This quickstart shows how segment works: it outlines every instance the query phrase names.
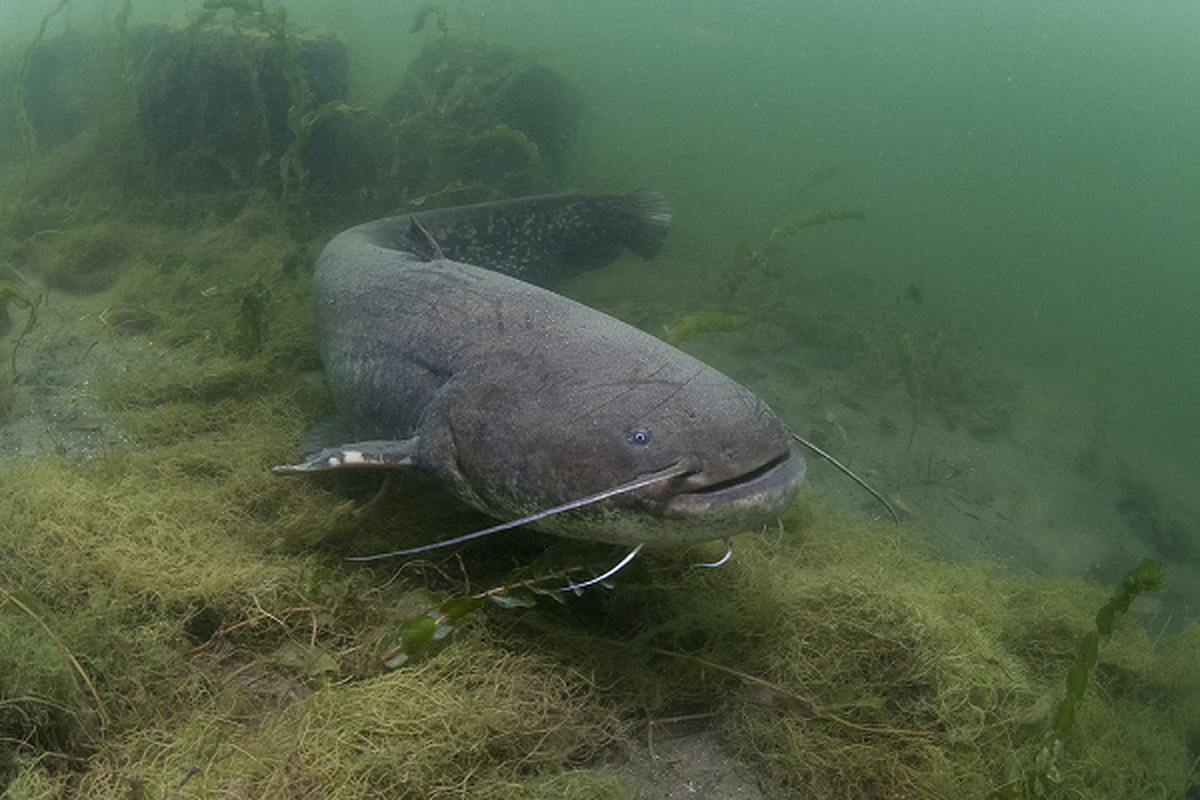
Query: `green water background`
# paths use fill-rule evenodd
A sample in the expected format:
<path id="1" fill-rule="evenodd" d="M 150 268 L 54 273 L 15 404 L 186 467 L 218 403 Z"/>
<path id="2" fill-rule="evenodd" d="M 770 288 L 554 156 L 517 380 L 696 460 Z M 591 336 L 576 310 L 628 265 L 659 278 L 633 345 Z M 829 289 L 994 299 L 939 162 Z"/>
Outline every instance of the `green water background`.
<path id="1" fill-rule="evenodd" d="M 1106 0 L 1031 2 L 706 2 L 610 0 L 569 4 L 531 0 L 460 0 L 443 4 L 450 29 L 530 50 L 578 82 L 586 102 L 581 180 L 603 179 L 613 189 L 654 184 L 673 198 L 678 224 L 723 251 L 769 216 L 775 203 L 818 169 L 837 167 L 836 197 L 862 207 L 869 222 L 821 235 L 808 248 L 812 258 L 840 261 L 888 288 L 916 284 L 970 323 L 991 350 L 1072 385 L 1116 409 L 1110 433 L 1120 448 L 1200 472 L 1200 428 L 1194 419 L 1200 379 L 1200 73 L 1200 4 Z M 339 31 L 351 47 L 355 90 L 364 101 L 385 98 L 429 33 L 411 34 L 416 2 L 297 2 L 285 4 L 293 20 Z M 72 0 L 47 28 L 48 37 L 69 29 L 110 28 L 122 1 Z M 7 47 L 23 47 L 54 2 L 15 1 L 0 10 L 0 37 Z M 133 2 L 134 22 L 186 15 L 200 3 Z"/>

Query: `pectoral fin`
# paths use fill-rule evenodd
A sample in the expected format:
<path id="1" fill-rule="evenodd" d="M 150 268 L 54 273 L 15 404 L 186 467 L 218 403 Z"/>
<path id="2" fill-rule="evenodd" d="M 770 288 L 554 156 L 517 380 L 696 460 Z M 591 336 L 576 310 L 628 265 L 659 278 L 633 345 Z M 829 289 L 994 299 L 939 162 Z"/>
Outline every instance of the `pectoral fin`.
<path id="1" fill-rule="evenodd" d="M 344 444 L 336 447 L 325 448 L 307 458 L 299 464 L 275 466 L 271 471 L 275 474 L 292 474 L 325 471 L 348 468 L 372 468 L 405 467 L 413 465 L 413 457 L 417 450 L 417 436 L 403 440 L 376 440 Z"/>

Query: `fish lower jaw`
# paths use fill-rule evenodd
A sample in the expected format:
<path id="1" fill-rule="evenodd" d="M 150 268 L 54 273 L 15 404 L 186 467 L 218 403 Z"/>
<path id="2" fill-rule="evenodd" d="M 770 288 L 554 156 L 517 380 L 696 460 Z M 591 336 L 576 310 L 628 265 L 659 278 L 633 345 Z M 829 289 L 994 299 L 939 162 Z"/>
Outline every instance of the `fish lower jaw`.
<path id="1" fill-rule="evenodd" d="M 725 512 L 753 511 L 760 510 L 767 516 L 776 513 L 790 502 L 798 491 L 806 472 L 806 465 L 802 454 L 794 446 L 786 455 L 737 479 L 727 480 L 691 491 L 681 492 L 663 502 L 660 513 L 670 517 L 708 515 L 719 515 Z"/>

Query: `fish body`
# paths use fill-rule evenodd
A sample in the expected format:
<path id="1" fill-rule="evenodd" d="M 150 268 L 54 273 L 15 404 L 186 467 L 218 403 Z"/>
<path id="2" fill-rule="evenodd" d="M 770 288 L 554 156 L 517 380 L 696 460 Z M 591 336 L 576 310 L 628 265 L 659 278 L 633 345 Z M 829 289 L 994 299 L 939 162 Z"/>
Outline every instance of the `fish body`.
<path id="1" fill-rule="evenodd" d="M 351 467 L 406 467 L 426 470 L 469 505 L 502 521 L 523 518 L 659 474 L 666 478 L 537 520 L 532 526 L 557 535 L 635 546 L 664 547 L 721 538 L 766 522 L 793 498 L 804 476 L 804 457 L 793 447 L 789 431 L 757 395 L 707 365 L 642 331 L 536 284 L 611 261 L 626 247 L 648 258 L 658 251 L 671 217 L 662 195 L 644 191 L 621 196 L 552 196 L 442 210 L 381 220 L 346 230 L 330 241 L 317 262 L 313 286 L 317 331 L 326 377 L 341 416 L 338 424 L 320 426 L 301 448 L 312 456 L 279 472 L 302 472 Z"/>

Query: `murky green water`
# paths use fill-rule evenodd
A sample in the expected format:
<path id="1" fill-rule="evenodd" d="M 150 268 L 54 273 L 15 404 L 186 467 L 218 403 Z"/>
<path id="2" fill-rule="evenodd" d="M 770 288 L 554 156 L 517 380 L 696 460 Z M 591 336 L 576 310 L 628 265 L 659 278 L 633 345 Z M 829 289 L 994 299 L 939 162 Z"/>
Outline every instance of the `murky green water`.
<path id="1" fill-rule="evenodd" d="M 619 183 L 654 184 L 674 198 L 682 224 L 704 232 L 714 248 L 752 227 L 792 187 L 816 169 L 839 167 L 836 193 L 864 206 L 870 221 L 842 239 L 813 244 L 813 257 L 839 258 L 890 287 L 917 281 L 973 322 L 995 349 L 1086 385 L 1098 373 L 1119 408 L 1115 428 L 1124 445 L 1200 469 L 1200 429 L 1190 422 L 1200 382 L 1195 323 L 1200 305 L 1200 152 L 1193 146 L 1199 131 L 1200 9 L 1187 2 L 916 3 L 620 2 L 562 4 L 527 1 L 445 3 L 448 28 L 534 51 L 580 83 L 587 105 L 583 144 L 589 172 Z M 325 26 L 344 35 L 352 51 L 356 97 L 382 97 L 432 30 L 410 34 L 415 3 L 293 3 L 287 7 L 296 21 Z M 110 26 L 122 3 L 75 0 L 48 27 L 48 33 Z M 3 37 L 9 47 L 21 47 L 53 4 L 18 0 L 4 8 Z M 133 2 L 134 20 L 180 16 L 200 3 Z"/>
<path id="2" fill-rule="evenodd" d="M 116 454 L 113 475 L 134 469 L 215 484 L 233 458 L 249 497 L 215 500 L 255 519 L 247 570 L 274 557 L 277 537 L 304 539 L 285 559 L 324 558 L 341 586 L 341 546 L 312 551 L 327 530 L 347 523 L 343 496 L 298 498 L 258 478 L 324 409 L 308 322 L 305 276 L 324 239 L 352 223 L 385 214 L 533 191 L 622 192 L 649 185 L 669 196 L 676 216 L 665 251 L 649 264 L 629 258 L 560 287 L 563 292 L 659 335 L 697 311 L 719 321 L 679 345 L 756 390 L 791 427 L 835 453 L 887 495 L 932 561 L 998 561 L 1014 574 L 1083 575 L 1109 587 L 1145 556 L 1165 562 L 1167 595 L 1134 611 L 1156 638 L 1195 618 L 1200 579 L 1200 428 L 1193 417 L 1200 390 L 1200 48 L 1200 5 L 1183 2 L 683 2 L 505 0 L 286 2 L 287 31 L 333 32 L 349 59 L 307 66 L 311 141 L 303 152 L 288 149 L 297 123 L 286 116 L 296 79 L 271 81 L 257 46 L 282 20 L 282 5 L 253 6 L 213 17 L 234 37 L 227 88 L 217 72 L 172 73 L 195 53 L 140 26 L 170 22 L 177 32 L 206 13 L 200 1 L 11 0 L 0 9 L 0 76 L 27 71 L 23 97 L 0 79 L 0 258 L 0 370 L 0 452 L 5 460 L 59 454 L 76 463 Z M 866 496 L 814 457 L 803 497 L 859 523 L 883 516 Z M 360 630 L 345 624 L 346 651 L 324 656 L 357 680 L 377 669 Z M 504 52 L 497 75 L 437 89 L 462 45 L 477 65 Z M 213 114 L 196 140 L 187 89 L 211 107 L 253 73 L 236 112 Z M 1060 667 L 1074 655 L 1058 629 L 1030 651 Z M 240 613 L 249 589 L 239 582 L 210 591 L 222 613 Z M 221 415 L 259 392 L 265 397 L 245 434 Z M 547 66 L 567 81 L 507 95 L 517 80 Z M 398 101 L 393 94 L 423 57 L 422 89 Z M 1164 694 L 1189 684 L 1195 668 L 1174 663 Z M 170 588 L 193 611 L 195 578 Z M 566 129 L 529 129 L 555 112 Z M 146 367 L 148 400 L 138 401 L 136 375 Z M 211 672 L 242 670 L 229 653 Z M 299 152 L 306 172 L 279 170 Z M 41 49 L 24 58 L 45 19 Z M 175 638 L 162 651 L 178 667 Z"/>

